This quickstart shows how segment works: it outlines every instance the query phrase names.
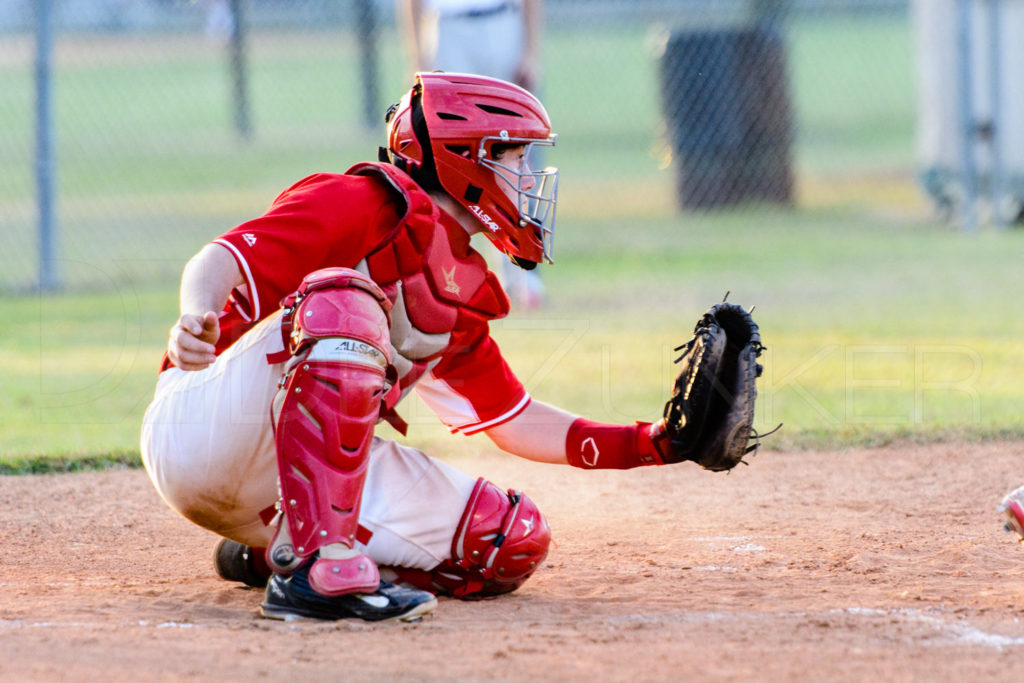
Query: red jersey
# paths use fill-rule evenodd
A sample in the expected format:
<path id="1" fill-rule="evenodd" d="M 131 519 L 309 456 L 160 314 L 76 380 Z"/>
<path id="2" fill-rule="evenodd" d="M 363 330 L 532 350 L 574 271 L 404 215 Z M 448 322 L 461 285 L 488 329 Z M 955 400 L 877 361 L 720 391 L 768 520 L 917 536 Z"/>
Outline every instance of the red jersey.
<path id="1" fill-rule="evenodd" d="M 508 300 L 493 274 L 488 271 L 483 258 L 471 248 L 468 234 L 405 175 L 390 165 L 360 164 L 344 175 L 322 173 L 308 176 L 283 192 L 264 215 L 243 223 L 213 241 L 231 251 L 246 282 L 233 291 L 221 315 L 221 336 L 216 347 L 218 355 L 266 316 L 278 310 L 282 298 L 295 291 L 306 274 L 317 269 L 335 266 L 355 268 L 369 273 L 394 303 L 392 337 L 403 394 L 415 385 L 421 398 L 453 432 L 473 433 L 504 422 L 522 411 L 531 400 L 490 336 L 488 322 L 508 313 Z"/>

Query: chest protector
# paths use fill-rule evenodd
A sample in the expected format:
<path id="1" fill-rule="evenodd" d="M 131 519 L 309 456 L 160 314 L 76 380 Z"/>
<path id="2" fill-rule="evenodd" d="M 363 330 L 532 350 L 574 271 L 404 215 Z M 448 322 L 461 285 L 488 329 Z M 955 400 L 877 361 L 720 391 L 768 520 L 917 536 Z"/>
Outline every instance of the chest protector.
<path id="1" fill-rule="evenodd" d="M 496 276 L 488 270 L 485 259 L 468 245 L 468 237 L 459 226 L 440 222 L 440 210 L 430 197 L 405 173 L 390 164 L 362 163 L 348 169 L 347 174 L 373 176 L 385 182 L 403 199 L 406 210 L 389 237 L 355 267 L 380 286 L 392 304 L 390 337 L 393 350 L 392 358 L 399 380 L 386 402 L 388 408 L 393 407 L 418 379 L 440 361 L 446 351 L 481 325 L 509 314 L 510 303 Z"/>

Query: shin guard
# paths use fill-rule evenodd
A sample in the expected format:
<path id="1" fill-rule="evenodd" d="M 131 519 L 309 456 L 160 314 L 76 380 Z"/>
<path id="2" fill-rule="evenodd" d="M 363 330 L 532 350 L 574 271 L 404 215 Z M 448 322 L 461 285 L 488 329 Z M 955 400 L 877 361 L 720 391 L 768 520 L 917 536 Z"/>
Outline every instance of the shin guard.
<path id="1" fill-rule="evenodd" d="M 423 590 L 464 599 L 482 599 L 514 591 L 526 581 L 546 558 L 551 540 L 551 532 L 546 520 L 533 501 L 520 491 L 512 490 L 504 491 L 480 477 L 476 483 L 452 540 L 452 556 L 430 571 L 397 567 L 392 569 L 400 580 Z"/>
<path id="2" fill-rule="evenodd" d="M 268 551 L 268 562 L 278 571 L 293 570 L 309 557 L 317 557 L 308 577 L 315 591 L 327 595 L 377 591 L 380 574 L 371 558 L 353 551 L 372 437 L 390 381 L 389 302 L 374 282 L 354 270 L 339 268 L 318 270 L 306 277 L 287 310 L 282 323 L 291 355 L 272 407 L 283 518 Z M 345 546 L 344 559 L 323 558 L 320 549 L 337 544 Z"/>

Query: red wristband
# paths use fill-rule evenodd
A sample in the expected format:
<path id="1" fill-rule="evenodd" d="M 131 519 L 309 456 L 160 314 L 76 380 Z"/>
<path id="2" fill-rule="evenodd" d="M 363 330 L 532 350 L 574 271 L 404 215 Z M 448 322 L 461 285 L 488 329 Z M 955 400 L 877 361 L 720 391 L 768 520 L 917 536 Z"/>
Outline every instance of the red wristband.
<path id="1" fill-rule="evenodd" d="M 640 466 L 664 464 L 655 444 L 652 439 L 656 437 L 657 426 L 642 421 L 630 426 L 605 424 L 579 418 L 570 425 L 566 441 L 566 456 L 570 465 L 584 469 L 628 469 Z"/>

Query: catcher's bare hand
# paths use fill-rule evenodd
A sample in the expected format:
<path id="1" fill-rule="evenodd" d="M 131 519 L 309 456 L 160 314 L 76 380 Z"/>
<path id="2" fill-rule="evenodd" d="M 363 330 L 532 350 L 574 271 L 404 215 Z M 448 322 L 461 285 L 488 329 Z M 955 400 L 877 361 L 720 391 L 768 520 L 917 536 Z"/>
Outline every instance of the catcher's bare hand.
<path id="1" fill-rule="evenodd" d="M 168 345 L 168 354 L 171 361 L 182 370 L 191 371 L 203 370 L 215 361 L 215 346 L 220 334 L 218 315 L 211 310 L 201 316 L 194 314 L 183 314 L 171 329 Z"/>

